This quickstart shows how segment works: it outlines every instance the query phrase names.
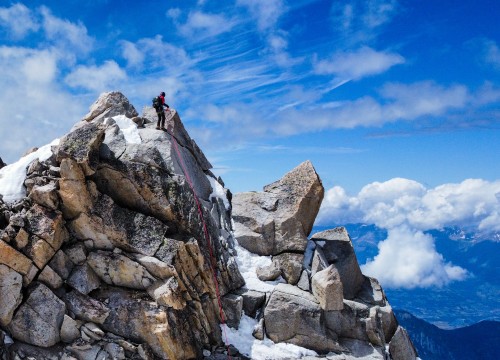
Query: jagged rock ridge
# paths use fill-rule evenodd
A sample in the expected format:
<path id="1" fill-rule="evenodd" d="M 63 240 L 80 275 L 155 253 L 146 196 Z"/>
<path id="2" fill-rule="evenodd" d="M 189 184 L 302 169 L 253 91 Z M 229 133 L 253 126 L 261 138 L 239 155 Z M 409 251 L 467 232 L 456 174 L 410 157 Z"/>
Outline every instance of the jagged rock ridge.
<path id="1" fill-rule="evenodd" d="M 154 129 L 156 114 L 152 108 L 145 108 L 141 116 L 120 92 L 105 93 L 92 105 L 88 114 L 55 146 L 47 160 L 29 163 L 23 185 L 26 193 L 15 202 L 0 203 L 0 359 L 15 359 L 220 359 L 228 357 L 217 352 L 224 343 L 220 326 L 221 317 L 212 268 L 219 288 L 224 317 L 229 327 L 238 328 L 243 314 L 256 319 L 255 338 L 295 344 L 315 351 L 331 359 L 351 359 L 363 353 L 364 359 L 416 359 L 416 354 L 406 332 L 399 326 L 378 282 L 361 274 L 348 233 L 342 228 L 327 230 L 308 239 L 324 194 L 323 186 L 311 163 L 305 162 L 276 182 L 265 187 L 263 192 L 231 194 L 210 171 L 211 165 L 184 128 L 177 113 L 173 111 L 167 119 L 169 134 Z M 272 257 L 268 265 L 256 269 L 256 275 L 265 285 L 280 283 L 268 291 L 247 286 L 236 264 L 238 245 L 260 256 Z M 198 211 L 197 199 L 209 234 L 207 240 Z M 231 347 L 232 359 L 246 358 Z M 304 254 L 312 244 L 314 252 L 311 259 Z"/>
<path id="2" fill-rule="evenodd" d="M 93 104 L 88 115 L 61 139 L 48 160 L 41 162 L 37 160 L 29 165 L 24 183 L 27 195 L 15 203 L 0 203 L 1 238 L 0 243 L 0 322 L 4 357 L 66 358 L 89 359 L 100 358 L 157 358 L 183 359 L 203 357 L 203 351 L 222 344 L 218 299 L 210 264 L 214 265 L 221 296 L 242 286 L 244 282 L 235 263 L 230 213 L 222 198 L 212 196 L 212 185 L 222 187 L 209 170 L 211 166 L 184 128 L 177 114 L 173 112 L 167 121 L 171 136 L 148 125 L 138 131 L 132 127 L 135 138 L 117 125 L 137 116 L 137 112 L 123 95 L 117 92 L 104 94 Z M 195 193 L 199 200 L 215 256 L 211 259 L 195 201 Z M 149 109 L 141 118 L 144 123 L 154 122 L 156 114 Z M 193 191 L 186 180 L 191 178 Z"/>

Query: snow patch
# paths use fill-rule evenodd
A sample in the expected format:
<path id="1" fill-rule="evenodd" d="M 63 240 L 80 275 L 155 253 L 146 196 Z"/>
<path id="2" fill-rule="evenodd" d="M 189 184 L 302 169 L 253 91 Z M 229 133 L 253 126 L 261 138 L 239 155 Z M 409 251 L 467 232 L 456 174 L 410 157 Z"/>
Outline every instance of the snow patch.
<path id="1" fill-rule="evenodd" d="M 236 261 L 241 274 L 245 280 L 246 286 L 249 290 L 254 290 L 262 292 L 271 292 L 278 283 L 282 283 L 286 282 L 280 277 L 278 280 L 272 281 L 263 281 L 258 278 L 256 272 L 257 268 L 271 265 L 272 261 L 270 256 L 261 256 L 252 253 L 242 247 L 235 240 L 235 249 L 237 253 Z"/>
<path id="2" fill-rule="evenodd" d="M 52 155 L 51 147 L 59 144 L 59 139 L 57 139 L 48 144 L 43 146 L 36 151 L 21 158 L 16 162 L 0 169 L 0 194 L 3 195 L 3 201 L 10 203 L 21 199 L 26 196 L 26 191 L 24 187 L 24 181 L 26 177 L 26 170 L 30 163 L 36 159 L 40 161 L 44 161 L 51 157 Z"/>
<path id="3" fill-rule="evenodd" d="M 216 179 L 212 177 L 207 175 L 207 177 L 210 182 L 212 188 L 212 192 L 209 197 L 209 201 L 213 198 L 218 198 L 222 199 L 223 202 L 226 209 L 227 210 L 231 209 L 230 208 L 230 204 L 223 187 Z"/>
<path id="4" fill-rule="evenodd" d="M 304 356 L 317 356 L 316 352 L 292 344 L 282 343 L 275 343 L 269 339 L 259 340 L 254 338 L 252 334 L 254 327 L 257 325 L 258 321 L 244 314 L 243 313 L 238 330 L 231 328 L 227 328 L 227 333 L 228 341 L 242 353 L 253 359 L 298 359 Z"/>
<path id="5" fill-rule="evenodd" d="M 118 115 L 111 118 L 119 128 L 121 132 L 122 132 L 127 143 L 136 144 L 141 144 L 142 140 L 139 134 L 139 130 L 137 129 L 137 125 L 129 118 L 124 115 Z"/>

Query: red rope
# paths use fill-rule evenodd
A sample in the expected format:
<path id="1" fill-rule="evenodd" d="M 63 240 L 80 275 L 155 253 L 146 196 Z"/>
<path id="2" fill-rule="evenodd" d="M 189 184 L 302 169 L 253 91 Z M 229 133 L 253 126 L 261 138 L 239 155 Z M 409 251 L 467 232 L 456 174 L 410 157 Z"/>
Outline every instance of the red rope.
<path id="1" fill-rule="evenodd" d="M 225 343 L 227 350 L 228 358 L 231 359 L 229 348 L 229 344 L 227 335 L 226 330 L 226 325 L 223 310 L 218 281 L 216 276 L 216 272 L 214 264 L 215 259 L 212 245 L 210 237 L 205 220 L 203 214 L 200 202 L 194 188 L 193 183 L 187 171 L 182 157 L 177 144 L 177 140 L 172 133 L 167 130 L 167 131 L 171 138 L 181 166 L 182 170 L 190 188 L 193 194 L 197 207 L 198 212 L 203 226 L 203 231 L 208 245 L 210 257 L 210 266 L 214 280 L 217 299 L 218 301 L 220 316 L 224 334 L 225 339 Z"/>

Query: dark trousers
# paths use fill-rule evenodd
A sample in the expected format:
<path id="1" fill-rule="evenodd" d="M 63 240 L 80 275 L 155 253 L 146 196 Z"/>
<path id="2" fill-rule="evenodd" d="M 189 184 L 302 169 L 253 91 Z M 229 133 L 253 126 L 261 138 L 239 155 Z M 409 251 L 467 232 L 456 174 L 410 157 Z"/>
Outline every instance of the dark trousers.
<path id="1" fill-rule="evenodd" d="M 157 112 L 158 117 L 157 126 L 159 128 L 161 123 L 161 128 L 164 128 L 165 124 L 165 112 L 162 110 L 163 111 Z"/>

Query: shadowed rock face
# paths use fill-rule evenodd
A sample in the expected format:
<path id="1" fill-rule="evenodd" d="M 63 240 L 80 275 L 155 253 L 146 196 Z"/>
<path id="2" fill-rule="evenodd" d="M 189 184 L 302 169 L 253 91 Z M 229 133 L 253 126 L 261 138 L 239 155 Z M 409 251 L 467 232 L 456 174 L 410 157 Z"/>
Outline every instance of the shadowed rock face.
<path id="1" fill-rule="evenodd" d="M 175 111 L 167 122 L 174 137 L 147 124 L 155 114 L 148 110 L 144 115 L 145 127 L 138 130 L 135 141 L 129 140 L 111 117 L 123 114 L 129 118 L 139 115 L 122 94 L 114 92 L 101 95 L 84 118 L 61 140 L 52 157 L 29 167 L 27 180 L 27 197 L 13 204 L 0 203 L 0 306 L 0 335 L 13 337 L 14 345 L 8 345 L 12 356 L 21 352 L 36 358 L 74 356 L 78 358 L 111 358 L 113 353 L 122 353 L 126 359 L 149 353 L 152 358 L 187 359 L 203 357 L 203 351 L 222 344 L 218 303 L 212 265 L 221 296 L 245 284 L 235 263 L 230 213 L 223 201 L 213 197 L 211 165 L 185 130 Z M 203 223 L 199 211 L 203 214 L 209 239 L 205 235 Z M 214 257 L 210 256 L 209 243 Z"/>

